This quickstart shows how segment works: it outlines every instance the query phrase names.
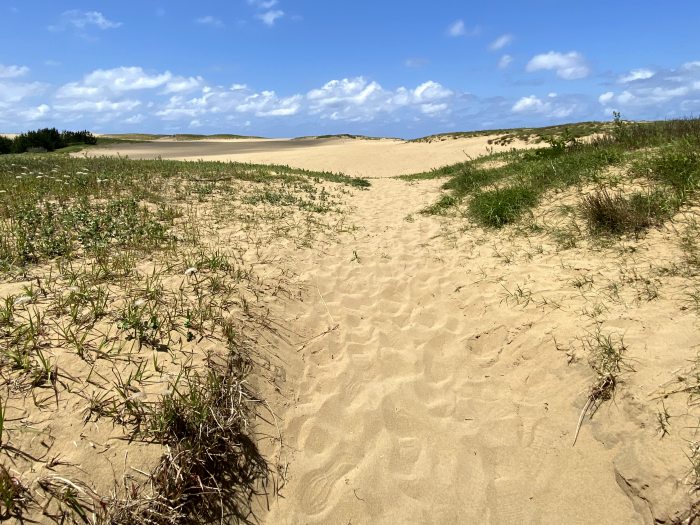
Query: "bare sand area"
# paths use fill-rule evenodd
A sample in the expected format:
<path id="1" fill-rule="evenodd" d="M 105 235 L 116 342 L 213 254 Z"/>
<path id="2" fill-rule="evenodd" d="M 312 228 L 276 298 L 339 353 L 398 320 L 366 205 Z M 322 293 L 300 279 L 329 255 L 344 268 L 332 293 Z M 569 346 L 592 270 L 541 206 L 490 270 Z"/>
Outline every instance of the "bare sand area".
<path id="1" fill-rule="evenodd" d="M 524 143 L 518 142 L 508 146 L 489 145 L 489 136 L 478 137 L 454 139 L 432 142 L 409 142 L 393 139 L 380 139 L 376 140 L 337 138 L 269 139 L 171 141 L 157 141 L 129 144 L 117 144 L 102 148 L 89 150 L 87 155 L 94 156 L 119 154 L 134 159 L 153 159 L 229 161 L 288 165 L 299 168 L 340 172 L 355 176 L 372 177 L 388 177 L 425 171 L 458 162 L 493 151 L 502 151 L 515 146 L 524 147 Z"/>
<path id="2" fill-rule="evenodd" d="M 653 266 L 667 264 L 676 257 L 670 232 L 657 232 L 636 247 L 634 258 L 625 256 L 625 247 L 591 251 L 587 246 L 562 251 L 545 235 L 521 236 L 514 232 L 489 232 L 417 213 L 440 196 L 439 181 L 411 183 L 385 178 L 351 197 L 357 231 L 324 250 L 288 255 L 308 287 L 304 302 L 290 305 L 289 317 L 298 319 L 295 329 L 307 338 L 288 357 L 287 412 L 283 417 L 288 463 L 286 484 L 265 521 L 270 524 L 523 523 L 579 524 L 668 523 L 689 505 L 687 445 L 694 432 L 685 399 L 668 398 L 662 408 L 662 393 L 698 351 L 698 315 L 682 309 L 683 286 L 672 280 L 665 280 L 653 302 L 642 299 L 642 287 Z M 587 362 L 597 330 L 617 341 L 623 337 L 632 364 L 617 395 L 584 421 L 575 448 L 573 444 L 576 426 L 594 376 Z M 673 434 L 660 439 L 658 416 L 666 408 L 675 418 Z"/>

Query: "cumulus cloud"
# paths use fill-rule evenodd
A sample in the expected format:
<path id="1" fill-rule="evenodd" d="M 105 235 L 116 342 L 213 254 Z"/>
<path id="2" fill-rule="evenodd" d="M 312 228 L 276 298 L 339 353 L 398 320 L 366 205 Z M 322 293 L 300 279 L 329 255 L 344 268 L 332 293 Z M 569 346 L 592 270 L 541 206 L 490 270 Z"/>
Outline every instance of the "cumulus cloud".
<path id="1" fill-rule="evenodd" d="M 92 27 L 102 30 L 113 29 L 123 26 L 121 22 L 116 22 L 108 19 L 100 12 L 94 11 L 68 10 L 62 13 L 59 22 L 55 25 L 50 26 L 49 29 L 59 31 L 70 28 L 82 30 Z"/>
<path id="2" fill-rule="evenodd" d="M 20 114 L 23 118 L 29 121 L 34 121 L 39 120 L 48 116 L 51 110 L 50 106 L 46 104 L 41 104 L 35 107 L 31 107 L 21 111 Z"/>
<path id="3" fill-rule="evenodd" d="M 15 78 L 20 77 L 26 75 L 29 71 L 29 67 L 23 66 L 11 65 L 7 66 L 0 64 L 0 79 L 5 78 Z"/>
<path id="4" fill-rule="evenodd" d="M 56 94 L 57 98 L 104 97 L 108 94 L 120 94 L 124 92 L 162 88 L 164 93 L 174 93 L 190 91 L 201 87 L 204 83 L 203 77 L 186 77 L 176 76 L 168 71 L 160 73 L 149 74 L 142 67 L 119 67 L 114 69 L 96 70 L 84 76 L 81 81 L 68 83 L 59 88 Z"/>
<path id="5" fill-rule="evenodd" d="M 542 70 L 553 70 L 561 78 L 568 80 L 573 80 L 587 77 L 590 73 L 590 69 L 584 56 L 579 53 L 574 51 L 567 53 L 563 53 L 551 51 L 550 52 L 534 56 L 528 63 L 526 67 L 526 71 L 531 72 Z"/>
<path id="6" fill-rule="evenodd" d="M 640 112 L 646 112 L 653 111 L 654 116 L 663 117 L 682 116 L 700 111 L 700 62 L 687 62 L 676 68 L 660 70 L 655 72 L 649 69 L 635 69 L 619 78 L 619 82 L 625 86 L 620 92 L 610 91 L 601 94 L 598 98 L 599 103 L 609 110 L 614 108 L 635 115 Z"/>
<path id="7" fill-rule="evenodd" d="M 309 91 L 306 97 L 309 103 L 308 113 L 333 120 L 346 120 L 356 122 L 372 120 L 381 114 L 386 114 L 402 110 L 407 112 L 416 111 L 423 114 L 435 116 L 449 111 L 449 101 L 455 93 L 435 81 L 427 81 L 412 89 L 401 87 L 394 90 L 387 90 L 375 81 L 369 81 L 363 77 L 357 77 L 329 81 L 322 87 Z"/>
<path id="8" fill-rule="evenodd" d="M 218 18 L 211 15 L 205 15 L 194 20 L 197 24 L 210 26 L 219 28 L 224 26 L 223 22 Z"/>
<path id="9" fill-rule="evenodd" d="M 545 100 L 534 95 L 526 96 L 519 99 L 511 108 L 514 113 L 530 113 L 539 114 L 553 118 L 566 118 L 573 114 L 577 109 L 577 104 L 572 101 L 559 100 L 557 93 L 550 93 Z"/>
<path id="10" fill-rule="evenodd" d="M 509 34 L 504 34 L 499 37 L 490 44 L 489 48 L 494 51 L 501 50 L 507 46 L 511 43 L 513 39 L 513 35 Z"/>

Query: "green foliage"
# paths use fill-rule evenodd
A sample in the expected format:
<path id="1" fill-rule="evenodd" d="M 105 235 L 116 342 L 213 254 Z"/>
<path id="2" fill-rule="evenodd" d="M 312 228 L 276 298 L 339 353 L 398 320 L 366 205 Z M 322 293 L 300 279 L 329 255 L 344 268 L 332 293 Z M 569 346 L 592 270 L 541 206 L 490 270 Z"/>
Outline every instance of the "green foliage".
<path id="1" fill-rule="evenodd" d="M 568 126 L 559 127 L 556 132 L 539 137 L 550 147 L 521 151 L 515 150 L 442 168 L 435 173 L 405 176 L 406 181 L 442 176 L 451 177 L 443 186 L 450 194 L 428 209 L 426 213 L 440 213 L 470 197 L 468 213 L 478 224 L 500 227 L 516 220 L 524 211 L 537 205 L 543 195 L 553 189 L 600 181 L 603 170 L 609 166 L 622 165 L 633 159 L 631 173 L 649 180 L 655 188 L 646 193 L 636 193 L 628 196 L 613 195 L 604 189 L 586 198 L 580 205 L 591 231 L 597 233 L 637 232 L 668 218 L 694 194 L 700 185 L 700 119 L 684 119 L 647 123 L 627 123 L 616 112 L 607 133 L 588 142 L 580 141 L 580 128 L 572 132 Z M 500 161 L 497 167 L 489 167 L 492 160 Z"/>
<path id="2" fill-rule="evenodd" d="M 5 266 L 22 265 L 52 258 L 69 255 L 78 250 L 94 253 L 109 247 L 136 247 L 147 250 L 166 243 L 168 239 L 167 227 L 156 220 L 148 209 L 140 205 L 133 199 L 120 199 L 102 203 L 91 203 L 85 198 L 69 203 L 57 203 L 46 201 L 20 204 L 9 224 L 0 231 L 0 264 Z"/>
<path id="3" fill-rule="evenodd" d="M 12 153 L 13 149 L 13 140 L 4 136 L 0 136 L 0 155 Z"/>
<path id="4" fill-rule="evenodd" d="M 480 192 L 473 197 L 469 205 L 469 214 L 481 225 L 493 227 L 500 227 L 513 222 L 519 218 L 523 212 L 536 204 L 538 196 L 534 189 L 524 186 L 515 186 L 506 188 Z"/>
<path id="5" fill-rule="evenodd" d="M 90 132 L 86 130 L 74 132 L 75 131 L 66 131 L 60 132 L 55 128 L 45 128 L 33 131 L 29 131 L 18 136 L 11 140 L 9 149 L 7 141 L 10 139 L 0 138 L 0 154 L 15 153 L 24 153 L 30 151 L 40 151 L 51 152 L 71 145 L 80 144 L 93 145 L 97 143 L 96 137 Z"/>

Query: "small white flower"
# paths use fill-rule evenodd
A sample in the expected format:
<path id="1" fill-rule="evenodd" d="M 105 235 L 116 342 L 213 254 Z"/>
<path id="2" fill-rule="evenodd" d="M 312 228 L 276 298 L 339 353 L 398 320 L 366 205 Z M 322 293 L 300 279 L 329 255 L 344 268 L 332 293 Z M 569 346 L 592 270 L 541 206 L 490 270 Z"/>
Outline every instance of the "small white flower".
<path id="1" fill-rule="evenodd" d="M 27 295 L 22 295 L 14 299 L 14 306 L 19 306 L 30 303 L 33 299 L 31 296 Z"/>
<path id="2" fill-rule="evenodd" d="M 140 298 L 135 301 L 134 302 L 134 306 L 139 307 L 140 307 L 144 306 L 147 302 L 145 299 L 141 298 Z"/>
<path id="3" fill-rule="evenodd" d="M 186 277 L 187 276 L 188 277 L 196 273 L 197 273 L 198 269 L 195 267 L 191 267 L 187 269 L 186 269 L 184 273 Z"/>

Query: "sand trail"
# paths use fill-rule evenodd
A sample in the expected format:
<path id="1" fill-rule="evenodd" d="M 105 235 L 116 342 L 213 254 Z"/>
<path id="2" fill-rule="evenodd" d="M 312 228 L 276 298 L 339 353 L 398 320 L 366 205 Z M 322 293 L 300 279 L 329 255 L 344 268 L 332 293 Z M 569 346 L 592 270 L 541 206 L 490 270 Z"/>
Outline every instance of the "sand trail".
<path id="1" fill-rule="evenodd" d="M 585 368 L 569 369 L 565 357 L 553 347 L 552 333 L 571 330 L 570 314 L 554 310 L 512 308 L 502 302 L 503 283 L 485 279 L 478 264 L 480 246 L 445 248 L 438 219 L 410 216 L 435 199 L 439 186 L 434 182 L 410 185 L 396 179 L 375 180 L 371 189 L 355 196 L 353 217 L 360 230 L 329 249 L 327 255 L 311 255 L 301 263 L 302 275 L 309 287 L 308 300 L 299 323 L 309 336 L 330 331 L 303 348 L 304 368 L 295 391 L 295 406 L 287 413 L 285 433 L 291 453 L 287 486 L 267 517 L 266 523 L 561 523 L 564 515 L 567 523 L 642 523 L 646 521 L 619 485 L 610 463 L 614 453 L 590 437 L 588 426 L 583 428 L 579 446 L 570 447 L 577 414 L 585 399 L 588 376 Z M 518 268 L 519 275 L 548 282 L 552 266 L 535 263 Z"/>

